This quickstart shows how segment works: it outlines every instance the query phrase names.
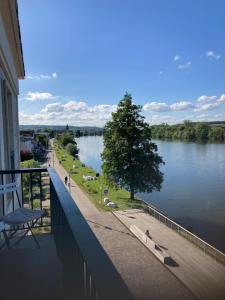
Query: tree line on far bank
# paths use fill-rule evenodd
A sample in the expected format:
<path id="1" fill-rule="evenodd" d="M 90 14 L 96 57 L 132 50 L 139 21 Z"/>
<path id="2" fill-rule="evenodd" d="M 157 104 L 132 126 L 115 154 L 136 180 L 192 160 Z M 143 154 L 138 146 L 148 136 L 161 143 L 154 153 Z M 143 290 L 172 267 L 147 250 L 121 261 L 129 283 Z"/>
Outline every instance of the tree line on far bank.
<path id="1" fill-rule="evenodd" d="M 191 141 L 196 142 L 194 141 L 209 142 L 218 142 L 222 143 L 225 142 L 225 124 L 218 124 L 211 125 L 210 123 L 198 122 L 197 123 L 189 121 L 185 121 L 181 124 L 171 125 L 165 124 L 155 125 L 151 126 L 152 138 L 157 139 L 183 140 L 187 141 Z"/>
<path id="2" fill-rule="evenodd" d="M 70 126 L 67 125 L 65 128 L 60 130 L 49 128 L 42 129 L 38 129 L 37 132 L 44 132 L 48 133 L 49 137 L 52 138 L 56 137 L 60 134 L 63 134 L 69 130 L 71 132 L 74 134 L 74 137 L 79 138 L 79 137 L 88 136 L 102 136 L 103 134 L 103 128 L 87 127 L 85 130 L 85 127 L 80 129 L 74 129 L 73 126 Z M 67 127 L 67 126 L 68 126 L 68 130 Z"/>
<path id="3" fill-rule="evenodd" d="M 225 122 L 220 124 L 210 124 L 210 122 L 197 122 L 185 121 L 181 124 L 169 125 L 165 123 L 158 125 L 154 125 L 150 126 L 151 130 L 152 138 L 157 139 L 179 140 L 196 142 L 200 141 L 207 142 L 217 142 L 221 143 L 225 142 Z M 78 129 L 73 128 L 73 126 L 69 126 L 69 131 L 73 133 L 74 137 L 77 138 L 85 136 L 100 136 L 104 135 L 104 128 L 100 128 L 90 127 Z M 57 130 L 49 128 L 39 129 L 38 131 L 41 135 L 41 132 L 47 132 L 50 138 L 56 137 L 60 134 L 67 132 L 66 128 L 64 129 Z"/>

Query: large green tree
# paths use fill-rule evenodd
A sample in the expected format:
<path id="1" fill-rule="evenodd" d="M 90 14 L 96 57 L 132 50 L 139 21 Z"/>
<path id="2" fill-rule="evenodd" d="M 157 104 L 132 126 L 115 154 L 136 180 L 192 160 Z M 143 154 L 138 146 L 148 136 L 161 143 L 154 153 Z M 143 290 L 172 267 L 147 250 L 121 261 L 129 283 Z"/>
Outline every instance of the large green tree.
<path id="1" fill-rule="evenodd" d="M 133 104 L 131 95 L 126 93 L 123 99 L 119 103 L 116 113 L 112 113 L 112 121 L 107 122 L 104 129 L 104 149 L 102 154 L 103 166 L 102 165 L 104 175 L 109 184 L 113 184 L 120 187 L 124 187 L 130 191 L 130 198 L 133 199 L 136 192 L 151 192 L 154 190 L 160 190 L 163 179 L 163 174 L 160 170 L 160 165 L 164 163 L 162 158 L 157 154 L 157 145 L 151 142 L 151 130 L 149 125 L 145 122 L 144 118 L 141 114 L 141 106 Z"/>

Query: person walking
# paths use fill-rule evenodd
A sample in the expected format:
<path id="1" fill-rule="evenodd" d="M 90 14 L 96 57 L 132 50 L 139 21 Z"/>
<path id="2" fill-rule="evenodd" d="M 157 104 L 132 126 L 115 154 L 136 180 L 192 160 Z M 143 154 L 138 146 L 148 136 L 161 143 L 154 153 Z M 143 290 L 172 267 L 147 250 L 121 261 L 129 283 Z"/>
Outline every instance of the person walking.
<path id="1" fill-rule="evenodd" d="M 148 238 L 152 239 L 150 235 L 149 230 L 146 230 L 145 234 Z"/>
<path id="2" fill-rule="evenodd" d="M 64 181 L 65 181 L 65 185 L 67 185 L 68 179 L 68 177 L 66 175 Z"/>

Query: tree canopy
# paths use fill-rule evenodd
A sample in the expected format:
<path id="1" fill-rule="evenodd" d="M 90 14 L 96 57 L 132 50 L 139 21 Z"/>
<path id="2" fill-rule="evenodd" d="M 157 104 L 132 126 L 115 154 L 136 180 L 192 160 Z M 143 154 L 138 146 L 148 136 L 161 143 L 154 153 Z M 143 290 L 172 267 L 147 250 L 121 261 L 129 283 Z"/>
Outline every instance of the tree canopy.
<path id="1" fill-rule="evenodd" d="M 68 143 L 75 144 L 76 144 L 75 139 L 75 137 L 74 132 L 70 131 L 65 131 L 57 135 L 57 138 L 60 143 L 65 147 Z"/>
<path id="2" fill-rule="evenodd" d="M 77 144 L 75 140 L 75 135 L 73 131 L 67 130 L 69 131 L 65 131 L 57 135 L 57 139 L 62 146 L 65 147 L 66 151 L 70 154 L 74 156 L 78 156 L 77 155 L 79 151 L 77 147 Z"/>
<path id="3" fill-rule="evenodd" d="M 48 137 L 44 134 L 37 134 L 36 137 L 37 142 L 39 142 L 39 144 L 43 147 L 48 147 Z"/>
<path id="4" fill-rule="evenodd" d="M 76 156 L 78 154 L 78 150 L 76 144 L 68 143 L 66 146 L 66 151 L 73 156 Z"/>
<path id="5" fill-rule="evenodd" d="M 123 99 L 119 102 L 116 113 L 112 113 L 112 121 L 107 122 L 104 129 L 103 139 L 104 141 L 104 149 L 102 155 L 103 165 L 102 167 L 104 175 L 109 184 L 125 188 L 130 191 L 130 198 L 133 199 L 136 192 L 151 192 L 154 190 L 160 190 L 163 179 L 163 174 L 160 170 L 160 165 L 164 164 L 162 157 L 159 156 L 157 152 L 157 145 L 151 142 L 151 130 L 149 124 L 145 122 L 144 117 L 140 114 L 141 110 L 141 106 L 133 104 L 132 100 L 132 96 L 126 93 Z"/>

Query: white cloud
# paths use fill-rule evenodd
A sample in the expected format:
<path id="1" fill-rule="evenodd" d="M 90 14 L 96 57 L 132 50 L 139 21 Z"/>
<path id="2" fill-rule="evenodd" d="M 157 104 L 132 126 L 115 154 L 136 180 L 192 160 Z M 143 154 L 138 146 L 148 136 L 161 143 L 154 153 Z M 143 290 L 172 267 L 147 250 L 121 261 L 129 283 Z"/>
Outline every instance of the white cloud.
<path id="1" fill-rule="evenodd" d="M 163 71 L 159 71 L 159 75 L 162 75 L 163 73 Z"/>
<path id="2" fill-rule="evenodd" d="M 174 61 L 178 61 L 182 58 L 178 55 L 175 55 L 173 59 Z"/>
<path id="3" fill-rule="evenodd" d="M 221 104 L 224 103 L 225 103 L 225 94 L 222 94 L 218 100 L 216 101 Z"/>
<path id="4" fill-rule="evenodd" d="M 58 98 L 58 96 L 54 96 L 50 93 L 46 92 L 32 92 L 30 91 L 26 94 L 25 99 L 29 101 L 45 100 L 49 100 Z"/>
<path id="5" fill-rule="evenodd" d="M 197 98 L 196 104 L 189 101 L 182 101 L 175 103 L 173 103 L 170 105 L 164 102 L 153 102 L 147 103 L 143 106 L 143 110 L 145 111 L 152 112 L 164 112 L 171 111 L 175 112 L 184 111 L 190 109 L 191 109 L 195 112 L 208 111 L 215 109 L 219 107 L 224 103 L 225 103 L 225 94 L 222 94 L 219 98 L 216 96 L 211 96 L 203 95 Z"/>
<path id="6" fill-rule="evenodd" d="M 209 96 L 204 95 L 200 96 L 197 100 L 198 102 L 203 103 L 209 102 L 216 99 L 218 97 L 214 96 Z"/>
<path id="7" fill-rule="evenodd" d="M 215 109 L 219 107 L 224 103 L 225 103 L 225 94 L 222 94 L 219 98 L 215 100 L 215 97 L 214 100 L 213 98 L 214 102 L 206 103 L 208 102 L 204 103 L 206 102 L 201 103 L 201 102 L 197 104 L 195 110 L 194 108 L 194 112 L 209 111 Z M 214 97 L 213 95 L 212 97 Z"/>
<path id="8" fill-rule="evenodd" d="M 191 65 L 191 61 L 186 62 L 185 64 L 181 64 L 177 67 L 180 69 L 188 69 Z"/>
<path id="9" fill-rule="evenodd" d="M 72 125 L 85 126 L 85 125 L 96 126 L 103 126 L 107 121 L 111 119 L 111 113 L 117 109 L 117 105 L 102 104 L 93 106 L 89 106 L 86 102 L 80 101 L 76 101 L 72 100 L 65 103 L 56 102 L 54 103 L 48 103 L 40 112 L 40 113 L 28 115 L 29 114 L 20 113 L 20 124 L 42 124 L 53 125 L 57 124 L 62 125 L 68 123 Z"/>
<path id="10" fill-rule="evenodd" d="M 212 60 L 217 60 L 221 58 L 221 55 L 219 54 L 215 54 L 214 51 L 211 50 L 206 52 L 206 57 Z"/>
<path id="11" fill-rule="evenodd" d="M 35 80 L 48 80 L 57 78 L 57 74 L 58 73 L 54 72 L 51 74 L 44 74 L 34 75 L 30 75 L 26 76 L 26 79 Z"/>
<path id="12" fill-rule="evenodd" d="M 34 76 L 29 75 L 25 77 L 27 78 L 25 79 L 38 80 L 40 79 L 39 76 Z"/>
<path id="13" fill-rule="evenodd" d="M 195 108 L 194 111 L 195 112 L 207 111 L 212 110 L 218 107 L 219 106 L 218 103 L 214 102 L 216 103 L 209 103 L 201 105 Z"/>
<path id="14" fill-rule="evenodd" d="M 50 112 L 65 112 L 68 114 L 78 111 L 88 111 L 88 105 L 84 102 L 70 101 L 66 103 L 65 104 L 57 102 L 48 104 L 44 107 L 41 112 L 49 113 Z"/>
<path id="15" fill-rule="evenodd" d="M 93 106 L 88 105 L 85 101 L 76 101 L 71 99 L 64 103 L 61 102 L 47 103 L 39 113 L 31 114 L 20 112 L 20 124 L 32 124 L 36 125 L 40 124 L 53 125 L 64 125 L 68 123 L 71 125 L 84 126 L 104 126 L 107 121 L 111 119 L 111 113 L 115 111 L 118 105 L 101 104 Z M 187 101 L 181 101 L 170 104 L 170 105 L 164 102 L 154 102 L 146 103 L 143 107 L 143 111 L 147 118 L 147 121 L 152 124 L 156 124 L 165 123 L 172 124 L 181 122 L 186 119 L 197 120 L 209 120 L 212 115 L 207 112 L 219 107 L 225 103 L 225 94 L 223 94 L 219 97 L 203 95 L 196 99 L 195 103 Z M 51 99 L 56 97 L 46 92 L 44 97 L 41 93 L 33 93 L 28 96 L 34 101 L 37 99 L 46 99 L 46 95 Z M 218 113 L 212 117 L 216 120 L 221 120 L 225 117 Z M 182 112 L 189 109 L 191 109 L 191 115 L 183 117 Z M 158 114 L 154 114 L 154 112 L 158 112 Z M 196 113 L 200 111 L 200 115 Z M 170 112 L 167 115 L 166 112 Z"/>
<path id="16" fill-rule="evenodd" d="M 143 110 L 145 111 L 158 112 L 175 111 L 181 111 L 189 109 L 194 107 L 194 104 L 190 102 L 186 101 L 179 101 L 181 102 L 174 103 L 170 105 L 169 105 L 165 103 L 155 102 L 147 103 L 143 106 Z"/>
<path id="17" fill-rule="evenodd" d="M 40 75 L 40 79 L 51 79 L 52 78 L 51 75 L 46 75 L 40 74 L 39 77 Z"/>
<path id="18" fill-rule="evenodd" d="M 224 120 L 224 115 L 221 113 L 216 114 L 212 115 L 208 113 L 202 113 L 204 114 L 196 115 L 193 120 L 196 121 L 206 122 L 207 121 L 220 121 Z"/>
<path id="19" fill-rule="evenodd" d="M 165 104 L 167 103 L 154 102 L 150 102 L 152 103 L 147 103 L 143 106 L 143 110 L 146 111 L 161 112 L 169 111 L 170 109 L 169 105 Z"/>
<path id="20" fill-rule="evenodd" d="M 202 114 L 195 116 L 195 120 L 200 121 L 208 121 L 208 120 L 210 116 L 209 114 Z"/>
<path id="21" fill-rule="evenodd" d="M 194 106 L 191 102 L 185 101 L 182 101 L 175 103 L 171 105 L 170 104 L 170 109 L 173 111 L 181 111 L 189 109 L 194 107 Z"/>
<path id="22" fill-rule="evenodd" d="M 50 103 L 46 105 L 44 109 L 41 110 L 41 112 L 49 113 L 50 112 L 58 112 L 62 111 L 62 104 L 58 102 L 54 102 L 56 103 Z"/>
<path id="23" fill-rule="evenodd" d="M 214 120 L 215 120 L 219 121 L 224 120 L 224 114 L 222 113 L 217 113 L 219 114 L 215 114 L 212 116 Z"/>
<path id="24" fill-rule="evenodd" d="M 63 106 L 65 111 L 76 111 L 87 110 L 88 107 L 86 103 L 84 102 L 70 101 L 64 105 Z"/>
<path id="25" fill-rule="evenodd" d="M 100 104 L 102 105 L 97 105 L 90 109 L 91 112 L 109 113 L 111 113 L 115 111 L 117 107 L 117 105 L 112 105 L 104 104 Z"/>
<path id="26" fill-rule="evenodd" d="M 146 120 L 148 121 L 150 125 L 155 125 L 164 123 L 169 124 L 179 123 L 177 122 L 181 121 L 174 116 L 168 115 L 153 115 Z"/>

